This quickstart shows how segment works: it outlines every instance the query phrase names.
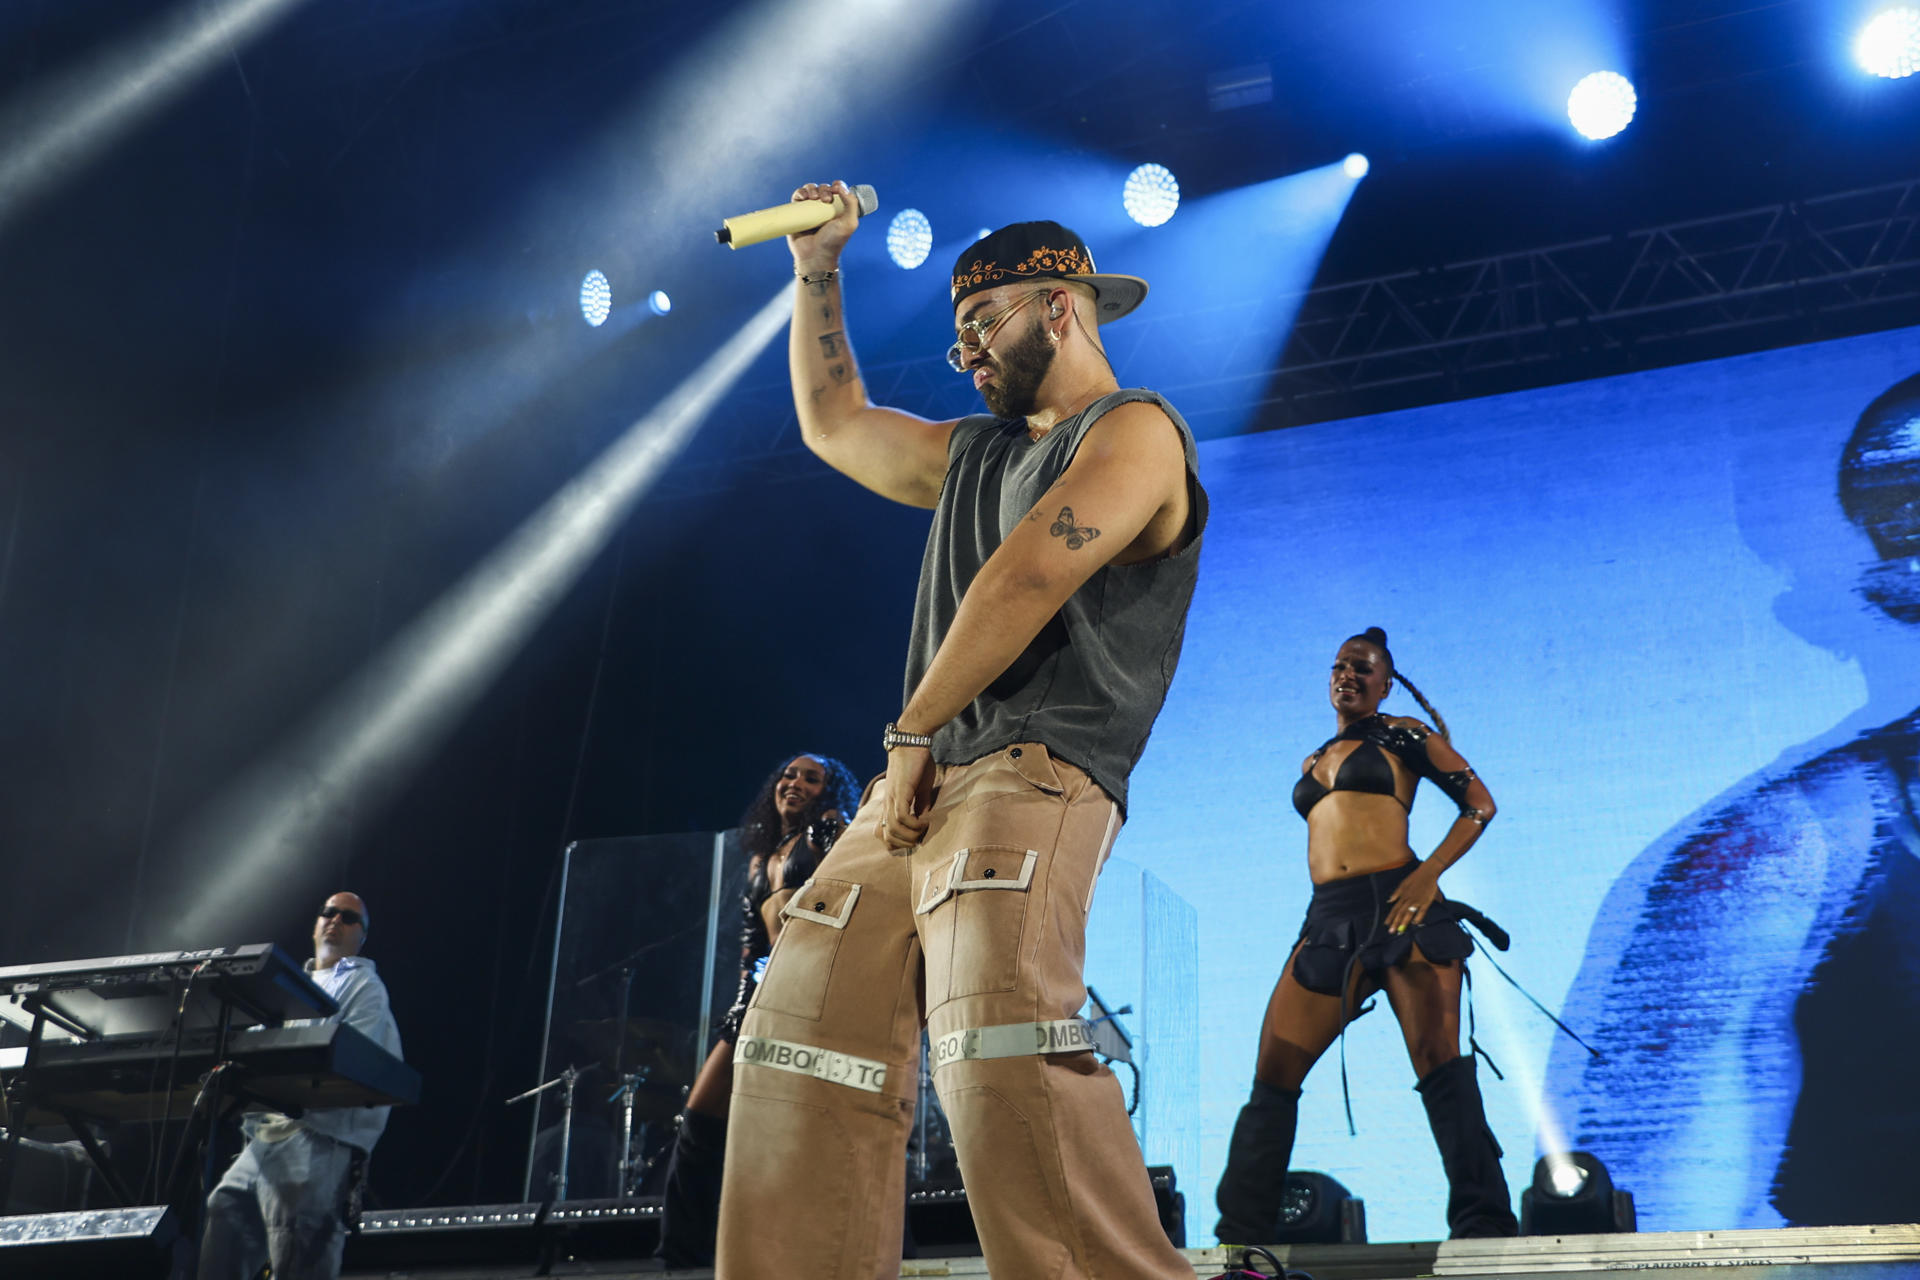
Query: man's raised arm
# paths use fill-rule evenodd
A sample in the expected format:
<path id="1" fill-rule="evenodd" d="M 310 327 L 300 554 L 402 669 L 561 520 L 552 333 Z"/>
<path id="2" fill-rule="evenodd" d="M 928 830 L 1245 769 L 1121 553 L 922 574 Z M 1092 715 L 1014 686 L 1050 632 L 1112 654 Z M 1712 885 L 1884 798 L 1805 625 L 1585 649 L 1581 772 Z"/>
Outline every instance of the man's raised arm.
<path id="1" fill-rule="evenodd" d="M 794 200 L 843 198 L 843 213 L 815 230 L 788 237 L 799 279 L 790 334 L 790 367 L 797 414 L 806 445 L 831 466 L 884 497 L 928 509 L 936 505 L 948 465 L 948 443 L 955 421 L 930 422 L 914 415 L 873 405 L 869 400 L 847 337 L 838 268 L 840 254 L 860 221 L 857 206 L 843 181 L 827 185 L 808 184 L 795 191 Z"/>

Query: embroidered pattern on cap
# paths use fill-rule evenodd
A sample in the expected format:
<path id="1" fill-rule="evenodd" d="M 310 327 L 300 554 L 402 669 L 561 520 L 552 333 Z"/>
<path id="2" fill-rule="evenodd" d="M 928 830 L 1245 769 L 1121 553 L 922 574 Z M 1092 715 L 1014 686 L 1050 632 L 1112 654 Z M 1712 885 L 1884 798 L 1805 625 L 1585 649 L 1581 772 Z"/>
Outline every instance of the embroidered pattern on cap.
<path id="1" fill-rule="evenodd" d="M 1041 276 L 1069 276 L 1095 273 L 1091 254 L 1076 245 L 1059 249 L 1043 246 L 1032 251 L 1024 261 L 1010 268 L 1003 268 L 995 261 L 978 259 L 953 277 L 952 292 L 957 295 L 962 289 L 996 283 L 1001 280 Z"/>

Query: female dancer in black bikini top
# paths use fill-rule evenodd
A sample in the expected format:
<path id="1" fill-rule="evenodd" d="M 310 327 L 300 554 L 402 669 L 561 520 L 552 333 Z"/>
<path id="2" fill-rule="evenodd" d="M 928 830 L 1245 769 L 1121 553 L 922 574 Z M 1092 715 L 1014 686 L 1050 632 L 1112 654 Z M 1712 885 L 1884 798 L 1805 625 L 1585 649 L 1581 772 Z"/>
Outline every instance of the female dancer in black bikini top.
<path id="1" fill-rule="evenodd" d="M 1341 644 L 1328 685 L 1340 732 L 1306 758 L 1292 798 L 1308 825 L 1308 862 L 1315 889 L 1303 928 L 1272 994 L 1262 1028 L 1252 1096 L 1237 1120 L 1217 1198 L 1223 1216 L 1216 1232 L 1224 1242 L 1270 1243 L 1276 1229 L 1303 1081 L 1368 996 L 1383 989 L 1399 1022 L 1449 1182 L 1448 1222 L 1452 1236 L 1515 1234 L 1499 1147 L 1485 1121 L 1472 1058 L 1459 1053 L 1462 963 L 1474 946 L 1458 923 L 1464 909 L 1439 893 L 1438 878 L 1476 842 L 1495 810 L 1491 794 L 1448 741 L 1444 720 L 1408 685 L 1440 728 L 1378 711 L 1397 675 L 1383 632 L 1376 627 Z M 1460 814 L 1429 859 L 1419 860 L 1408 843 L 1408 814 L 1421 777 L 1433 782 L 1460 806 Z"/>

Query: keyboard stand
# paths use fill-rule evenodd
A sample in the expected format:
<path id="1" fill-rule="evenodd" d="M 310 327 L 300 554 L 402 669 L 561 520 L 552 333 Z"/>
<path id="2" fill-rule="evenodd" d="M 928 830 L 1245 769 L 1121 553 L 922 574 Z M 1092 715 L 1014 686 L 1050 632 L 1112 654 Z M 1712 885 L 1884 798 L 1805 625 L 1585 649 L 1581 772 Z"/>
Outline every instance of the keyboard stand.
<path id="1" fill-rule="evenodd" d="M 173 1207 L 182 1226 L 182 1240 L 175 1248 L 174 1275 L 190 1277 L 196 1270 L 205 1203 L 216 1183 L 215 1165 L 220 1127 L 251 1099 L 242 1080 L 228 1080 L 243 1070 L 228 1057 L 236 1004 L 258 1020 L 263 1010 L 216 978 L 209 993 L 217 1003 L 214 1064 L 201 1091 L 183 1119 L 185 1126 L 160 1190 L 162 1199 Z M 99 1040 L 102 1034 L 52 1004 L 57 989 L 19 993 L 14 998 L 32 1016 L 24 1065 L 8 1082 L 6 1090 L 8 1132 L 0 1162 L 0 1210 L 11 1192 L 19 1145 L 28 1115 L 39 1102 L 34 1085 L 49 1022 L 84 1040 Z M 90 1119 L 67 1108 L 54 1108 L 73 1132 L 116 1199 L 128 1206 L 134 1201 L 87 1125 Z M 196 1185 L 181 1186 L 180 1170 L 188 1148 L 200 1151 L 200 1174 Z M 182 1014 L 193 982 L 212 961 L 201 961 L 186 978 L 177 1001 Z M 314 992 L 326 1006 L 313 1011 L 332 1013 L 332 1001 L 315 987 Z M 156 1130 L 153 1141 L 164 1144 L 169 1117 Z M 184 1035 L 184 1028 L 175 1024 L 173 1035 Z"/>

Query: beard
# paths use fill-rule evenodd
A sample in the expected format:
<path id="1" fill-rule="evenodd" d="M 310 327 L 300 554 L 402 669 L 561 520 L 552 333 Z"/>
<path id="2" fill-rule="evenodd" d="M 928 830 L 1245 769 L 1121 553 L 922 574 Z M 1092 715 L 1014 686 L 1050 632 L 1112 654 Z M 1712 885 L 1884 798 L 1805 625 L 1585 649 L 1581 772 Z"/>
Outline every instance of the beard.
<path id="1" fill-rule="evenodd" d="M 981 395 L 989 411 L 997 417 L 1028 417 L 1037 410 L 1039 389 L 1057 353 L 1057 346 L 1045 339 L 1042 325 L 1036 320 L 1024 335 L 1007 346 L 991 363 L 996 378 L 981 389 Z"/>

